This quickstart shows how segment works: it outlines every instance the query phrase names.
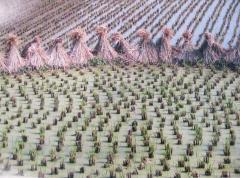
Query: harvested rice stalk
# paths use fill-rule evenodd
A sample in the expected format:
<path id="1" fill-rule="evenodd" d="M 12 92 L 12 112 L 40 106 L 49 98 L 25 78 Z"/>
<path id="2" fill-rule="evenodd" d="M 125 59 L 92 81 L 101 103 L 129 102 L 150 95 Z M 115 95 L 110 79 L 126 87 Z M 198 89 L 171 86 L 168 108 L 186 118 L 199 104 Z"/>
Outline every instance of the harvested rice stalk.
<path id="1" fill-rule="evenodd" d="M 205 63 L 206 64 L 210 64 L 215 62 L 221 59 L 223 59 L 226 53 L 226 50 L 221 47 L 220 44 L 217 43 L 214 38 L 213 35 L 207 32 L 206 34 L 205 32 L 205 39 L 203 43 L 199 49 L 200 57 L 202 57 Z"/>
<path id="2" fill-rule="evenodd" d="M 119 33 L 114 33 L 112 36 L 112 38 L 115 43 L 114 49 L 117 51 L 120 56 L 121 59 L 125 62 L 130 64 L 136 62 L 139 54 L 138 55 L 138 50 L 132 46 L 129 42 L 125 40 L 123 36 Z"/>
<path id="3" fill-rule="evenodd" d="M 240 38 L 239 38 L 235 47 L 228 50 L 226 55 L 225 60 L 228 62 L 232 62 L 236 64 L 239 64 L 240 60 Z"/>
<path id="4" fill-rule="evenodd" d="M 19 42 L 17 36 L 12 34 L 9 34 L 8 41 L 8 46 L 7 57 L 5 62 L 7 69 L 9 72 L 10 73 L 15 73 L 19 71 L 20 69 L 20 68 L 24 67 L 25 63 L 24 59 L 21 56 L 18 49 L 18 44 Z"/>
<path id="5" fill-rule="evenodd" d="M 169 64 L 173 62 L 173 58 L 179 53 L 179 50 L 173 47 L 170 42 L 173 35 L 173 31 L 171 29 L 167 28 L 166 27 L 163 31 L 163 36 L 158 40 L 157 40 L 156 44 L 159 58 L 161 61 Z"/>
<path id="6" fill-rule="evenodd" d="M 192 36 L 191 32 L 187 31 L 188 32 L 183 33 L 183 36 L 184 42 L 179 46 L 180 52 L 177 56 L 177 60 L 181 61 L 196 62 L 199 58 L 200 55 L 197 50 L 195 46 L 193 45 L 191 39 L 192 41 Z"/>
<path id="7" fill-rule="evenodd" d="M 93 55 L 88 47 L 86 43 L 86 32 L 82 29 L 80 28 L 74 31 L 70 34 L 74 41 L 73 47 L 70 52 L 70 56 L 72 59 L 73 64 L 80 66 L 85 65 L 87 64 L 89 60 L 93 59 Z"/>
<path id="8" fill-rule="evenodd" d="M 139 43 L 139 47 L 138 49 L 139 53 L 138 57 L 138 61 L 144 64 L 154 64 L 158 62 L 158 57 L 156 48 L 154 44 L 151 40 L 150 37 L 150 33 L 143 29 L 141 29 L 137 32 L 137 36 L 141 38 L 140 42 Z"/>
<path id="9" fill-rule="evenodd" d="M 67 53 L 63 47 L 63 42 L 61 38 L 55 39 L 53 47 L 50 49 L 49 56 L 49 61 L 47 63 L 50 67 L 56 69 L 63 68 L 64 70 L 69 67 L 69 66 L 71 63 L 71 61 Z"/>
<path id="10" fill-rule="evenodd" d="M 0 52 L 0 71 L 3 72 L 8 72 L 8 70 L 4 62 L 5 60 L 2 54 Z"/>
<path id="11" fill-rule="evenodd" d="M 48 58 L 44 50 L 41 46 L 41 41 L 39 37 L 37 36 L 31 44 L 27 51 L 27 66 L 28 66 L 34 69 L 38 69 L 44 66 L 45 64 L 48 60 Z"/>
<path id="12" fill-rule="evenodd" d="M 117 59 L 118 58 L 118 54 L 117 53 L 112 47 L 108 39 L 108 30 L 107 28 L 103 26 L 100 26 L 96 28 L 96 32 L 98 36 L 98 42 L 96 46 L 93 51 L 93 54 L 102 59 L 104 59 L 108 61 L 110 63 L 112 63 L 112 61 Z"/>

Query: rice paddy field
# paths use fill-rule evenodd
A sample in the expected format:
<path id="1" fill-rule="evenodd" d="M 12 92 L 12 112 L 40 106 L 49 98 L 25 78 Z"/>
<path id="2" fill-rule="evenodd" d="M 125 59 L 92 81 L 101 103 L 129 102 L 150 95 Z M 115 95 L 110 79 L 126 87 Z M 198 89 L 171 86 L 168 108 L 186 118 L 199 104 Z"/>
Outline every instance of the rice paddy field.
<path id="1" fill-rule="evenodd" d="M 77 177 L 109 177 L 113 178 L 118 177 L 172 177 L 176 178 L 183 177 L 240 177 L 240 156 L 239 152 L 240 146 L 240 84 L 239 71 L 232 71 L 228 69 L 218 70 L 201 66 L 193 67 L 178 67 L 165 65 L 155 66 L 146 66 L 138 65 L 132 66 L 98 65 L 80 69 L 73 69 L 66 71 L 45 71 L 28 73 L 14 76 L 0 75 L 0 162 L 1 174 L 20 175 L 43 178 L 48 177 L 53 178 L 66 177 L 70 178 Z"/>
<path id="2" fill-rule="evenodd" d="M 105 46 L 112 48 L 114 33 L 119 32 L 133 47 L 129 51 L 140 45 L 138 31 L 143 29 L 154 44 L 169 31 L 168 43 L 175 53 L 184 41 L 184 32 L 189 31 L 189 41 L 204 54 L 206 49 L 200 50 L 206 39 L 206 34 L 212 34 L 211 47 L 207 48 L 207 55 L 201 55 L 201 58 L 213 58 L 222 57 L 204 65 L 201 64 L 204 60 L 192 65 L 180 62 L 177 66 L 164 64 L 161 58 L 155 66 L 136 63 L 115 63 L 107 64 L 99 59 L 106 58 L 96 55 L 89 63 L 78 65 L 66 70 L 53 70 L 55 63 L 49 71 L 40 69 L 49 65 L 42 65 L 34 71 L 18 65 L 7 65 L 19 68 L 11 74 L 0 73 L 0 177 L 18 176 L 40 178 L 146 178 L 159 177 L 170 178 L 207 177 L 216 178 L 223 177 L 240 178 L 240 71 L 238 66 L 222 59 L 231 57 L 239 62 L 240 0 L 120 0 L 24 0 L 9 0 L 0 4 L 0 50 L 1 62 L 8 58 L 18 61 L 26 46 L 30 45 L 35 37 L 41 38 L 44 50 L 48 51 L 58 38 L 66 49 L 65 58 L 74 45 L 74 39 L 70 38 L 73 31 L 80 28 L 86 31 L 86 42 L 90 49 L 86 52 L 92 53 L 100 38 L 96 27 L 102 26 L 106 31 Z M 7 35 L 14 34 L 14 49 L 9 58 Z M 222 49 L 224 55 L 218 55 Z M 65 68 L 65 64 L 57 67 Z M 224 68 L 225 63 L 228 67 Z"/>
<path id="3" fill-rule="evenodd" d="M 69 33 L 74 29 L 81 27 L 85 29 L 88 35 L 88 45 L 93 48 L 97 41 L 95 29 L 98 25 L 106 25 L 109 29 L 110 33 L 119 32 L 132 43 L 136 42 L 136 33 L 139 29 L 143 28 L 150 32 L 153 40 L 155 41 L 162 36 L 162 29 L 165 27 L 172 28 L 174 32 L 174 36 L 171 43 L 178 46 L 182 40 L 182 34 L 187 30 L 191 31 L 193 35 L 193 45 L 200 46 L 204 39 L 204 32 L 208 31 L 213 34 L 223 47 L 227 48 L 235 46 L 240 32 L 240 4 L 239 0 L 151 0 L 136 0 L 132 1 L 126 0 L 73 0 L 69 1 L 65 0 L 44 0 L 40 1 L 36 0 L 25 0 L 23 5 L 20 0 L 9 0 L 6 2 L 1 2 L 0 13 L 0 35 L 4 38 L 0 38 L 0 51 L 5 51 L 6 47 L 5 39 L 8 33 L 13 33 L 20 37 L 21 42 L 20 46 L 23 47 L 30 42 L 37 34 L 42 38 L 44 46 L 47 48 L 52 41 L 58 37 L 62 37 L 65 43 L 65 48 L 70 48 L 72 42 L 69 38 Z"/>

